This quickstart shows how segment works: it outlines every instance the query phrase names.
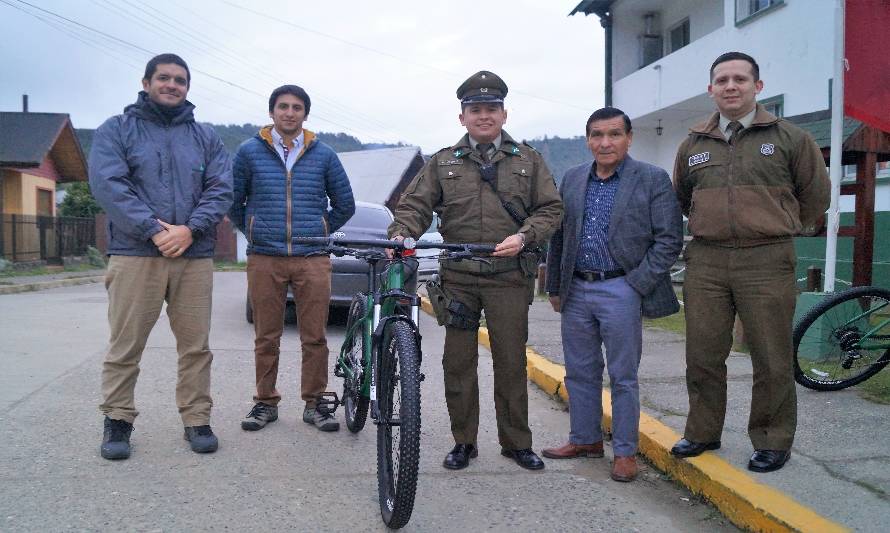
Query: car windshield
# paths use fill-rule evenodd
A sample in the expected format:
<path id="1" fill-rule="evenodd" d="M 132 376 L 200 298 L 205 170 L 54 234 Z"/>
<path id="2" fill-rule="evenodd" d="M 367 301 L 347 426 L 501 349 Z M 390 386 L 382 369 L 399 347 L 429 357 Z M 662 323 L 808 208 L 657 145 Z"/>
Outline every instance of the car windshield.
<path id="1" fill-rule="evenodd" d="M 386 210 L 381 209 L 369 208 L 357 206 L 355 213 L 346 224 L 345 227 L 362 228 L 372 228 L 376 229 L 381 228 L 386 229 L 392 220 Z"/>

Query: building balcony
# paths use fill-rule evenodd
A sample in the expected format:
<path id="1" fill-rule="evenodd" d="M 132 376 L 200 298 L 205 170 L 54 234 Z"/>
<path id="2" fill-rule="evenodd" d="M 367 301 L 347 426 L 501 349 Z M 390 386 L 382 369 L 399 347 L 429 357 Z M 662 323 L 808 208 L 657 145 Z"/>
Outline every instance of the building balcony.
<path id="1" fill-rule="evenodd" d="M 725 32 L 719 29 L 700 38 L 689 46 L 684 47 L 614 82 L 613 89 L 613 104 L 624 111 L 632 118 L 642 117 L 663 109 L 694 99 L 689 110 L 689 115 L 700 115 L 713 109 L 713 104 L 707 99 L 695 98 L 706 94 L 709 81 L 709 69 L 714 57 L 714 53 L 704 53 L 704 51 L 722 50 L 725 45 Z"/>

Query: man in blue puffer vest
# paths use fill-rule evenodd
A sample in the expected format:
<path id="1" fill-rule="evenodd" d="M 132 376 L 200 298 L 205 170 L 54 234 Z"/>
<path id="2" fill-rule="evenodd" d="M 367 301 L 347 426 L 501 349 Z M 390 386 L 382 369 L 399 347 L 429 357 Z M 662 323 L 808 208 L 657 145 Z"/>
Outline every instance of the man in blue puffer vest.
<path id="1" fill-rule="evenodd" d="M 108 252 L 110 257 L 106 277 L 109 305 L 110 345 L 103 365 L 101 410 L 105 415 L 105 429 L 100 454 L 107 459 L 124 459 L 130 456 L 129 440 L 136 415 L 134 392 L 144 346 L 166 300 L 168 321 L 177 341 L 178 361 L 176 400 L 188 442 L 196 453 L 215 452 L 218 442 L 209 425 L 212 402 L 210 392 L 211 353 L 209 338 L 216 226 L 232 204 L 231 158 L 213 128 L 196 122 L 193 115 L 194 105 L 185 100 L 191 83 L 188 65 L 175 54 L 162 54 L 151 59 L 146 67 L 138 99 L 121 114 L 110 118 L 96 130 L 89 158 L 89 179 L 92 192 L 107 214 Z"/>
<path id="2" fill-rule="evenodd" d="M 288 284 L 292 290 L 297 306 L 302 353 L 301 376 L 301 396 L 305 403 L 302 420 L 324 431 L 337 431 L 340 425 L 332 415 L 315 410 L 316 397 L 327 388 L 329 352 L 325 335 L 331 288 L 331 262 L 320 246 L 294 243 L 297 237 L 326 236 L 344 225 L 355 212 L 355 204 L 349 180 L 335 152 L 302 127 L 312 105 L 308 94 L 296 85 L 284 85 L 274 90 L 269 99 L 269 113 L 273 122 L 239 147 L 234 164 L 235 199 L 229 216 L 248 239 L 248 291 L 254 319 L 256 384 L 255 405 L 241 424 L 244 430 L 255 431 L 278 419 L 278 404 L 281 398 L 276 386 Z"/>

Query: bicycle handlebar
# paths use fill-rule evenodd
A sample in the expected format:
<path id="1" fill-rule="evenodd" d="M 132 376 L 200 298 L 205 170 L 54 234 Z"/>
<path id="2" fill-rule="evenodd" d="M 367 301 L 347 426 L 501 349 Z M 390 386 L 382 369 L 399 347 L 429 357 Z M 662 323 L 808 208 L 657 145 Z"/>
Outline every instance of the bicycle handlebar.
<path id="1" fill-rule="evenodd" d="M 457 252 L 469 252 L 473 254 L 489 254 L 495 251 L 495 245 L 470 243 L 466 244 L 452 243 L 437 243 L 425 241 L 414 241 L 414 239 L 407 238 L 402 241 L 383 239 L 342 239 L 331 237 L 297 237 L 293 241 L 303 244 L 316 244 L 328 247 L 341 246 L 341 247 L 362 246 L 385 248 L 396 250 L 429 249 L 440 249 Z"/>

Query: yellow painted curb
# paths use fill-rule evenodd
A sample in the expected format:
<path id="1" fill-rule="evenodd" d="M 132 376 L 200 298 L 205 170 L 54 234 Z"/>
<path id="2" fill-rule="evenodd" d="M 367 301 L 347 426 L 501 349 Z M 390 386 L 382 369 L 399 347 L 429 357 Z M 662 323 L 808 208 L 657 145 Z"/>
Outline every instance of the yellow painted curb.
<path id="1" fill-rule="evenodd" d="M 779 491 L 754 479 L 746 473 L 709 451 L 696 458 L 680 459 L 670 455 L 670 449 L 681 436 L 651 416 L 640 412 L 640 451 L 656 468 L 670 475 L 694 493 L 702 495 L 713 504 L 733 523 L 748 530 L 770 532 L 795 531 L 807 532 L 816 531 L 828 533 L 850 531 L 850 529 L 827 519 Z M 565 402 L 569 398 L 564 384 L 565 368 L 526 348 L 528 377 L 548 394 L 559 396 Z M 611 429 L 612 411 L 610 391 L 603 389 L 603 426 Z M 490 338 L 486 328 L 479 327 L 479 343 L 490 350 Z M 422 302 L 424 311 L 431 313 L 429 302 L 425 297 Z"/>

